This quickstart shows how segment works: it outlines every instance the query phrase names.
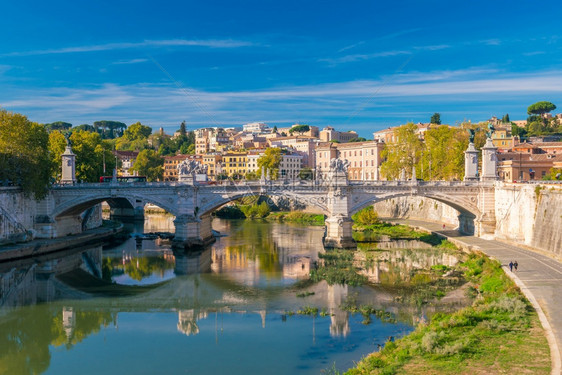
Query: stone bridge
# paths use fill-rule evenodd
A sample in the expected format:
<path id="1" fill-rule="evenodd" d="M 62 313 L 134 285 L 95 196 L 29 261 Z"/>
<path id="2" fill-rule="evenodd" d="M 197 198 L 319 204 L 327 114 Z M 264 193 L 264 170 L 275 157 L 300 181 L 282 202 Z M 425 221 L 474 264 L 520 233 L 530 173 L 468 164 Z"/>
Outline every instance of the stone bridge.
<path id="1" fill-rule="evenodd" d="M 39 203 L 34 225 L 37 238 L 53 238 L 81 232 L 83 212 L 89 208 L 104 201 L 123 214 L 127 212 L 135 214 L 134 202 L 146 202 L 160 207 L 175 216 L 175 241 L 186 246 L 199 246 L 212 242 L 211 213 L 218 208 L 234 200 L 248 196 L 268 196 L 289 198 L 320 210 L 326 215 L 326 231 L 324 241 L 325 247 L 353 247 L 351 215 L 375 202 L 405 196 L 421 196 L 437 200 L 454 208 L 459 212 L 459 226 L 461 231 L 483 237 L 492 236 L 495 229 L 495 189 L 493 181 L 437 182 L 409 181 L 378 181 L 358 183 L 350 183 L 344 175 L 334 175 L 329 180 L 307 181 L 259 181 L 210 185 L 178 182 L 140 183 L 108 183 L 59 185 L 52 188 L 47 198 Z"/>

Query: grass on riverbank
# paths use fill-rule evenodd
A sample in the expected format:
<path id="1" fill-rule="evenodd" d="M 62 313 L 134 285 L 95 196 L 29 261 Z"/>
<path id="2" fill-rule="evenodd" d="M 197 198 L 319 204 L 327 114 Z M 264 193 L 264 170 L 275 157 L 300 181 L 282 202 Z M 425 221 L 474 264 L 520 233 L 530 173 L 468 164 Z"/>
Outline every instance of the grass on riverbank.
<path id="1" fill-rule="evenodd" d="M 355 368 L 348 370 L 345 374 L 460 374 L 523 373 L 550 374 L 549 348 L 536 313 L 510 279 L 505 275 L 499 263 L 481 255 L 471 254 L 468 259 L 460 266 L 465 278 L 473 284 L 474 301 L 471 306 L 450 314 L 436 314 L 430 323 L 419 325 L 413 333 L 395 342 L 389 342 L 383 349 L 364 358 Z"/>
<path id="2" fill-rule="evenodd" d="M 266 220 L 275 221 L 295 223 L 310 225 L 324 225 L 324 215 L 320 214 L 314 214 L 295 211 L 290 212 L 271 212 L 266 218 Z"/>
<path id="3" fill-rule="evenodd" d="M 353 226 L 353 237 L 356 242 L 371 242 L 380 240 L 382 236 L 386 236 L 392 239 L 417 240 L 445 249 L 456 249 L 455 245 L 436 234 L 429 233 L 416 230 L 408 226 L 399 224 L 394 224 L 383 222 L 376 222 L 378 223 L 368 225 L 356 223 Z"/>

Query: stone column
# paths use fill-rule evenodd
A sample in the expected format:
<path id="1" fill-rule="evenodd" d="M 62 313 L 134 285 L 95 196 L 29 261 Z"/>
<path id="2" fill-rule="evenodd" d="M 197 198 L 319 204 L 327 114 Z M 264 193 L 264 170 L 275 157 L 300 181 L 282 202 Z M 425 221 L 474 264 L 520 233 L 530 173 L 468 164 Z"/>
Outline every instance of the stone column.
<path id="1" fill-rule="evenodd" d="M 70 144 L 67 144 L 65 151 L 61 156 L 62 160 L 62 169 L 61 184 L 72 184 L 76 183 L 75 164 L 75 154 L 73 154 Z"/>
<path id="2" fill-rule="evenodd" d="M 341 214 L 337 214 L 326 219 L 325 222 L 326 229 L 323 241 L 326 248 L 355 248 L 356 244 L 352 236 L 352 228 L 353 222 L 349 216 L 345 216 Z"/>
<path id="3" fill-rule="evenodd" d="M 478 152 L 475 148 L 474 144 L 471 142 L 465 152 L 465 170 L 464 181 L 474 181 L 478 180 Z"/>
<path id="4" fill-rule="evenodd" d="M 192 247 L 199 247 L 207 245 L 215 241 L 213 234 L 212 236 L 211 220 L 210 215 L 208 214 L 201 217 L 197 217 L 193 215 L 178 215 L 174 221 L 175 229 L 174 247 L 183 247 L 187 248 Z"/>
<path id="5" fill-rule="evenodd" d="M 328 177 L 329 188 L 327 198 L 328 208 L 330 213 L 325 221 L 326 229 L 323 241 L 326 248 L 355 248 L 356 244 L 352 236 L 352 228 L 353 222 L 350 216 L 349 192 L 348 182 L 345 171 L 338 170 L 329 172 Z"/>
<path id="6" fill-rule="evenodd" d="M 491 138 L 487 138 L 486 143 L 482 149 L 482 168 L 481 181 L 493 181 L 498 180 L 497 169 L 498 160 L 497 157 L 497 148 L 493 144 Z"/>

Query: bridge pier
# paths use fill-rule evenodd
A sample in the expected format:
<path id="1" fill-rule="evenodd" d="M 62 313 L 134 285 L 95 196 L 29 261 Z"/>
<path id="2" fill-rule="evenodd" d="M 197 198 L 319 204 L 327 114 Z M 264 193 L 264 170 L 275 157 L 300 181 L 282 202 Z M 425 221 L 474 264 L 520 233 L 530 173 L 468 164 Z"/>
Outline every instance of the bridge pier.
<path id="1" fill-rule="evenodd" d="M 211 216 L 210 214 L 204 214 L 199 217 L 192 215 L 178 215 L 174 221 L 175 231 L 174 246 L 187 248 L 192 247 L 198 247 L 205 246 L 216 241 L 212 233 Z"/>
<path id="2" fill-rule="evenodd" d="M 330 217 L 324 221 L 326 226 L 325 235 L 323 239 L 324 247 L 329 248 L 354 248 L 357 246 L 352 236 L 352 232 L 353 220 L 347 216 L 341 215 L 341 214 Z"/>

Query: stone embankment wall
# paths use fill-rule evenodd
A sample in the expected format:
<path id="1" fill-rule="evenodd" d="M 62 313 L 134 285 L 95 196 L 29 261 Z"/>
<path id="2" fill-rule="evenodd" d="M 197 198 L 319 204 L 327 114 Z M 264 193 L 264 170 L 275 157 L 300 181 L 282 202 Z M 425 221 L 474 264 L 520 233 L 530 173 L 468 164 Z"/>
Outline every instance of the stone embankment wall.
<path id="1" fill-rule="evenodd" d="M 26 197 L 18 188 L 2 187 L 0 190 L 0 245 L 5 243 L 22 242 L 32 240 L 35 235 L 34 230 L 34 219 L 36 215 L 38 207 L 37 201 L 30 197 Z M 91 229 L 96 228 L 102 225 L 101 205 L 95 205 L 88 213 L 88 209 L 78 217 L 74 217 L 62 218 L 57 224 L 59 231 L 64 235 L 66 230 L 70 227 L 77 227 L 72 232 L 80 232 L 84 229 Z"/>
<path id="2" fill-rule="evenodd" d="M 532 184 L 528 185 L 516 184 L 498 183 L 495 196 L 496 204 L 496 217 L 497 223 L 495 237 L 552 253 L 562 258 L 562 185 L 536 185 Z"/>
<path id="3" fill-rule="evenodd" d="M 0 189 L 0 245 L 4 242 L 20 241 L 25 240 L 27 228 L 33 228 L 34 218 L 37 206 L 35 199 L 25 198 L 18 188 L 4 187 Z"/>
<path id="4" fill-rule="evenodd" d="M 458 218 L 459 212 L 451 207 L 433 199 L 417 196 L 409 196 L 407 197 L 401 197 L 378 202 L 374 206 L 375 211 L 378 213 L 379 217 L 404 218 L 408 218 L 446 223 L 450 225 L 458 226 Z"/>

